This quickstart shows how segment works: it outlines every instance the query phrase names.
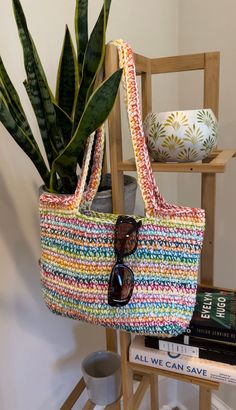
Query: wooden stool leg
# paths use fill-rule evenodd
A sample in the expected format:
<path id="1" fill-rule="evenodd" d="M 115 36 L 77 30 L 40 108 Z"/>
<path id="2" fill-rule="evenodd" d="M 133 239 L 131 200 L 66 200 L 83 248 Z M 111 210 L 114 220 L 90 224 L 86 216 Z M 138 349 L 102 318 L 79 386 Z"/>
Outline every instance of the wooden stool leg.
<path id="1" fill-rule="evenodd" d="M 150 410 L 157 410 L 159 409 L 158 394 L 158 376 L 152 374 L 149 376 L 150 380 L 150 401 L 151 405 Z"/>
<path id="2" fill-rule="evenodd" d="M 72 391 L 67 398 L 63 404 L 60 408 L 60 410 L 71 410 L 74 405 L 82 394 L 85 388 L 85 383 L 83 378 L 80 379 L 80 380 Z"/>
<path id="3" fill-rule="evenodd" d="M 200 386 L 199 389 L 199 410 L 211 410 L 211 394 L 212 392 L 210 388 L 208 388 Z"/>
<path id="4" fill-rule="evenodd" d="M 136 391 L 134 395 L 133 401 L 133 405 L 132 410 L 138 410 L 147 390 L 149 390 L 148 389 L 150 385 L 150 380 L 148 375 L 144 375 L 146 376 L 143 376 Z"/>
<path id="5" fill-rule="evenodd" d="M 114 352 L 117 352 L 117 337 L 116 330 L 112 329 L 106 329 L 106 342 L 107 350 Z"/>
<path id="6" fill-rule="evenodd" d="M 114 352 L 117 352 L 117 335 L 116 330 L 112 329 L 106 329 L 106 340 L 107 350 Z M 117 402 L 107 407 L 106 406 L 106 410 L 120 410 L 120 401 Z"/>
<path id="7" fill-rule="evenodd" d="M 120 332 L 120 343 L 121 355 L 122 377 L 122 384 L 123 396 L 124 410 L 132 410 L 133 408 L 134 403 L 133 386 L 133 373 L 132 369 L 128 366 L 128 361 L 129 347 L 131 340 L 131 335 L 128 333 L 124 332 Z"/>
<path id="8" fill-rule="evenodd" d="M 89 400 L 88 400 L 83 408 L 83 410 L 93 410 L 95 408 L 95 404 L 94 404 Z"/>

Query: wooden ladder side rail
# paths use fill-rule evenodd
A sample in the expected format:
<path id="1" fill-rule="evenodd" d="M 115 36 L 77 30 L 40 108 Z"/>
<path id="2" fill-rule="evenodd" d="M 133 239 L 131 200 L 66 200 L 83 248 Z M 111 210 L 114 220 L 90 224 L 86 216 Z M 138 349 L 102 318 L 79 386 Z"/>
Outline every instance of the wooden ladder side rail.
<path id="1" fill-rule="evenodd" d="M 204 244 L 201 257 L 201 271 L 200 282 L 208 285 L 214 285 L 214 251 L 215 229 L 215 216 L 216 182 L 216 174 L 212 173 L 206 173 L 201 175 L 201 205 L 204 210 L 205 208 L 206 216 L 206 228 L 204 238 Z M 203 102 L 204 108 L 211 108 L 217 119 L 218 117 L 219 103 L 219 86 L 220 64 L 220 54 L 216 51 L 211 53 L 205 53 L 204 78 L 204 100 Z"/>
<path id="2" fill-rule="evenodd" d="M 123 158 L 122 139 L 121 119 L 120 98 L 120 93 L 119 91 L 112 111 L 110 114 L 108 121 L 109 146 L 112 192 L 112 205 L 113 213 L 122 214 L 124 213 L 124 182 L 123 171 L 118 171 L 118 162 L 122 162 Z M 106 47 L 105 64 L 105 77 L 108 77 L 119 68 L 118 54 L 115 46 L 110 44 Z M 117 335 L 115 330 L 111 329 L 106 329 L 106 341 L 108 350 L 117 351 Z M 125 384 L 123 381 L 126 375 L 122 365 L 122 380 L 123 390 Z M 117 404 L 117 410 L 120 409 L 120 404 Z M 131 383 L 131 380 L 127 381 L 127 383 Z M 111 134 L 113 138 L 110 138 Z"/>
<path id="3" fill-rule="evenodd" d="M 122 162 L 123 158 L 122 141 L 121 116 L 120 95 L 119 91 L 113 109 L 109 116 L 108 121 L 109 145 L 112 189 L 112 199 L 113 213 L 122 214 L 124 213 L 124 188 L 123 171 L 118 169 L 118 162 Z M 133 374 L 132 369 L 128 370 L 126 352 L 124 347 L 124 343 L 122 343 L 122 331 L 120 343 L 121 355 L 122 387 L 124 403 L 124 409 L 127 409 L 127 403 L 133 400 Z M 105 77 L 109 76 L 118 69 L 119 65 L 117 48 L 111 44 L 106 47 L 105 64 Z M 107 344 L 109 344 L 109 337 L 108 332 L 106 329 L 107 339 Z M 115 332 L 113 329 L 113 337 L 115 340 Z"/>
<path id="4" fill-rule="evenodd" d="M 144 121 L 147 115 L 152 109 L 152 96 L 151 65 L 151 59 L 146 58 L 145 60 L 142 56 L 142 60 L 137 65 L 137 60 L 140 60 L 140 58 L 137 54 L 135 57 L 136 71 L 138 65 L 141 76 L 141 80 L 142 112 L 142 120 Z M 158 377 L 153 374 L 149 374 L 148 377 L 144 375 L 143 379 L 134 395 L 133 400 L 133 410 L 138 409 L 144 395 L 148 387 L 150 388 L 150 410 L 155 410 L 159 408 L 158 399 Z M 139 398 L 139 389 L 143 395 L 140 394 Z M 127 352 L 127 348 L 125 345 L 124 348 Z M 133 372 L 132 378 L 134 378 L 134 374 Z"/>
<path id="5" fill-rule="evenodd" d="M 112 135 L 112 139 L 109 139 L 110 163 L 111 176 L 112 194 L 112 203 L 113 213 L 124 213 L 124 186 L 123 171 L 118 171 L 117 166 L 118 162 L 122 161 L 123 157 L 122 142 L 121 117 L 120 104 L 120 93 L 118 93 L 112 112 L 110 114 L 108 122 L 108 127 L 109 135 Z M 105 78 L 109 77 L 112 73 L 118 69 L 119 64 L 117 50 L 115 46 L 110 44 L 106 47 L 105 64 Z M 116 331 L 112 329 L 106 329 L 106 339 L 107 349 L 113 351 L 117 351 L 117 340 Z"/>

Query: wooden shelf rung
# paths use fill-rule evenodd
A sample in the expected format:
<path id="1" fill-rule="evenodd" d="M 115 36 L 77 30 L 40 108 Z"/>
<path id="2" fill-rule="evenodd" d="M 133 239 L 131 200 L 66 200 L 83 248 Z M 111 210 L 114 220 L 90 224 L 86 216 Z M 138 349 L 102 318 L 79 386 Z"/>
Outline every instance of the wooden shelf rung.
<path id="1" fill-rule="evenodd" d="M 223 173 L 225 170 L 225 164 L 220 163 L 216 163 L 212 165 L 212 161 L 208 163 L 195 162 L 183 163 L 162 163 L 152 162 L 152 168 L 154 172 L 167 172 L 172 173 L 170 172 L 191 173 Z M 136 171 L 136 167 L 135 163 L 133 159 L 131 159 L 118 163 L 117 166 L 119 171 Z"/>
<path id="2" fill-rule="evenodd" d="M 136 70 L 136 74 L 139 75 L 143 73 L 148 72 L 149 69 L 150 59 L 142 55 L 134 53 L 135 65 Z"/>
<path id="3" fill-rule="evenodd" d="M 194 173 L 223 173 L 227 164 L 229 160 L 236 156 L 236 149 L 231 149 L 229 150 L 217 150 L 213 152 L 206 162 L 202 162 L 200 161 L 196 162 L 176 163 L 165 162 L 167 163 L 152 162 L 151 165 L 154 172 L 171 172 Z M 136 166 L 134 158 L 132 158 L 121 162 L 118 162 L 117 166 L 119 171 L 136 171 Z"/>
<path id="4" fill-rule="evenodd" d="M 212 160 L 208 163 L 197 162 L 179 163 L 164 163 L 160 164 L 156 162 L 152 163 L 152 167 L 153 171 L 162 172 L 171 172 L 192 173 L 223 173 L 225 170 L 225 165 L 220 163 L 212 164 Z"/>
<path id="5" fill-rule="evenodd" d="M 224 166 L 226 165 L 228 161 L 236 155 L 236 150 L 223 150 L 213 159 L 212 160 L 210 164 L 213 165 L 219 165 Z"/>
<path id="6" fill-rule="evenodd" d="M 180 56 L 176 56 L 156 58 L 151 58 L 151 64 L 152 74 L 162 74 L 185 71 L 199 70 L 203 70 L 205 65 L 205 53 L 199 53 L 201 54 L 184 55 Z"/>

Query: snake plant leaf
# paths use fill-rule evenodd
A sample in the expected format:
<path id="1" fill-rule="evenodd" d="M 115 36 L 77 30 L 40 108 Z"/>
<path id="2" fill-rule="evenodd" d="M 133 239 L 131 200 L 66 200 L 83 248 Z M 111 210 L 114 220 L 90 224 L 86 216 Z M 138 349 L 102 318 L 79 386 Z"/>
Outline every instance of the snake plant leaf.
<path id="1" fill-rule="evenodd" d="M 15 103 L 17 107 L 18 105 L 19 111 L 20 109 L 23 115 L 24 112 L 23 107 L 22 107 L 20 99 L 17 92 L 14 87 L 9 77 L 4 65 L 1 56 L 0 58 L 0 77 L 1 81 L 4 85 L 4 87 L 7 91 L 11 98 Z"/>
<path id="2" fill-rule="evenodd" d="M 27 93 L 30 101 L 35 113 L 39 127 L 47 158 L 50 166 L 53 162 L 54 158 L 58 156 L 58 152 L 54 146 L 52 137 L 51 139 L 49 133 L 48 125 L 45 119 L 44 112 L 39 92 L 38 91 L 35 87 L 33 88 L 30 83 L 29 83 L 25 80 L 23 84 L 24 84 Z"/>
<path id="3" fill-rule="evenodd" d="M 110 11 L 111 1 L 113 0 L 107 0 L 104 2 L 105 10 L 105 26 L 107 27 L 108 20 Z M 100 13 L 101 15 L 103 11 L 103 8 Z"/>
<path id="4" fill-rule="evenodd" d="M 68 144 L 71 138 L 72 130 L 72 121 L 70 117 L 68 116 L 66 112 L 61 109 L 55 102 L 54 105 L 54 110 L 55 108 L 57 118 L 57 122 L 61 130 L 63 137 L 65 146 Z"/>
<path id="5" fill-rule="evenodd" d="M 5 100 L 7 101 L 8 107 L 12 115 L 16 117 L 18 125 L 25 131 L 35 145 L 37 145 L 35 141 L 29 124 L 23 108 L 20 101 L 18 94 L 13 85 L 7 73 L 1 57 L 0 58 L 0 87 L 1 91 L 4 96 Z"/>
<path id="6" fill-rule="evenodd" d="M 97 88 L 99 83 L 101 83 L 104 77 L 104 71 L 103 62 L 105 54 L 105 47 L 104 49 L 104 53 L 101 59 L 100 64 L 94 77 L 94 80 L 92 81 L 90 86 L 87 92 L 87 97 L 86 95 L 87 101 L 91 95 L 93 91 Z M 109 16 L 111 3 L 111 0 L 106 0 L 105 3 L 105 29 L 106 31 Z M 100 13 L 100 15 L 102 14 L 103 10 L 103 8 Z M 105 39 L 104 37 L 104 41 L 105 43 Z"/>
<path id="7" fill-rule="evenodd" d="M 27 120 L 26 118 L 21 112 L 18 108 L 19 107 L 15 104 L 15 100 L 13 100 L 7 90 L 1 82 L 0 84 L 0 91 L 2 99 L 4 100 L 7 107 L 9 111 L 15 120 L 18 126 L 22 128 L 22 130 L 26 133 L 28 137 L 31 141 L 32 145 L 34 145 L 35 149 L 39 151 L 40 152 L 38 145 L 33 135 Z"/>
<path id="8" fill-rule="evenodd" d="M 77 160 L 80 155 L 87 137 L 99 127 L 102 125 L 108 116 L 114 104 L 121 78 L 122 74 L 122 70 L 119 70 L 114 73 L 105 81 L 101 84 L 91 96 L 87 104 L 78 126 L 70 142 L 64 150 L 54 162 L 52 166 L 53 172 L 57 172 L 61 177 L 65 177 L 71 173 L 74 173 L 77 164 Z"/>
<path id="9" fill-rule="evenodd" d="M 54 102 L 55 100 L 55 98 L 48 84 L 48 83 L 45 72 L 44 70 L 39 56 L 34 42 L 32 37 L 30 33 L 29 34 L 32 46 L 35 62 L 36 65 L 39 71 L 41 76 L 43 79 L 44 83 L 46 86 L 50 95 L 52 101 Z"/>
<path id="10" fill-rule="evenodd" d="M 51 135 L 51 140 L 54 145 L 55 149 L 59 152 L 64 148 L 64 142 L 61 130 L 59 128 L 57 122 L 55 108 L 54 110 L 54 105 L 51 100 L 50 95 L 41 75 L 38 72 L 38 80 L 39 90 L 41 98 L 42 103 L 42 107 L 44 111 L 48 130 L 48 135 Z"/>
<path id="11" fill-rule="evenodd" d="M 33 162 L 38 171 L 46 185 L 49 185 L 50 176 L 49 172 L 42 156 L 39 150 L 35 146 L 27 135 L 21 127 L 16 123 L 15 119 L 12 115 L 8 109 L 7 105 L 2 95 L 0 93 L 0 120 L 4 126 L 9 132 L 13 137 L 17 144 L 20 146 Z"/>
<path id="12" fill-rule="evenodd" d="M 95 80 L 97 74 L 100 68 L 104 58 L 105 50 L 105 39 L 107 19 L 106 15 L 109 10 L 111 2 L 110 0 L 106 4 L 106 0 L 104 0 L 104 4 L 96 23 L 91 34 L 85 51 L 81 84 L 79 88 L 75 110 L 73 132 L 74 132 L 77 127 L 83 112 L 89 96 L 88 91 Z"/>
<path id="13" fill-rule="evenodd" d="M 78 69 L 75 52 L 68 26 L 66 26 L 65 35 L 59 64 L 57 76 L 56 95 L 56 101 L 57 105 L 71 117 L 73 112 L 75 97 L 77 95 L 78 79 Z"/>
<path id="14" fill-rule="evenodd" d="M 84 58 L 84 56 L 88 41 L 88 0 L 76 0 L 75 19 L 75 31 L 77 50 L 77 55 L 79 70 L 79 78 L 81 81 L 82 75 L 82 70 Z"/>
<path id="15" fill-rule="evenodd" d="M 30 99 L 37 118 L 40 130 L 49 162 L 50 160 L 50 155 L 48 152 L 48 147 L 50 144 L 45 143 L 45 124 L 46 122 L 47 134 L 47 138 L 51 139 L 58 153 L 63 147 L 63 141 L 61 133 L 57 128 L 56 121 L 56 115 L 47 84 L 46 84 L 36 61 L 34 52 L 35 48 L 31 41 L 31 36 L 28 30 L 27 24 L 24 13 L 19 0 L 12 0 L 15 17 L 23 50 L 25 67 L 28 80 L 28 94 L 30 90 L 31 95 Z M 38 118 L 39 106 L 41 112 Z M 42 116 L 43 114 L 44 120 L 42 121 Z"/>

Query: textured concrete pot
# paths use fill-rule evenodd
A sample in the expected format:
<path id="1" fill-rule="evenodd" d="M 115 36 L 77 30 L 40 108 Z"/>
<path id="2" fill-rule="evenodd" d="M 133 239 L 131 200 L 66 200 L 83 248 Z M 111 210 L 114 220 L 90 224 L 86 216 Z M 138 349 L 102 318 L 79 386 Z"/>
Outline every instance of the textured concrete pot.
<path id="1" fill-rule="evenodd" d="M 92 353 L 84 359 L 81 366 L 83 375 L 85 381 L 88 394 L 90 400 L 94 403 L 100 405 L 106 406 L 116 401 L 120 398 L 121 392 L 121 360 L 119 355 L 113 352 L 105 351 L 99 351 Z"/>
<path id="2" fill-rule="evenodd" d="M 105 213 L 112 213 L 112 200 L 111 179 L 111 175 L 106 173 L 103 183 L 106 187 L 110 188 L 103 191 L 99 191 L 96 195 L 94 200 L 92 204 L 92 209 L 95 211 Z M 136 194 L 137 186 L 137 182 L 135 178 L 131 176 L 124 175 L 124 190 L 125 210 L 125 214 L 133 214 L 135 205 Z"/>

